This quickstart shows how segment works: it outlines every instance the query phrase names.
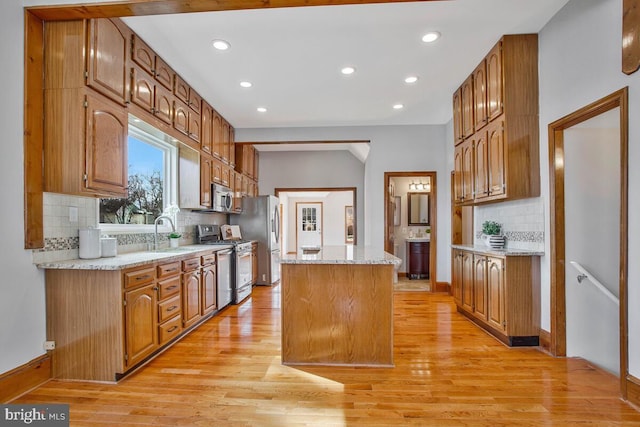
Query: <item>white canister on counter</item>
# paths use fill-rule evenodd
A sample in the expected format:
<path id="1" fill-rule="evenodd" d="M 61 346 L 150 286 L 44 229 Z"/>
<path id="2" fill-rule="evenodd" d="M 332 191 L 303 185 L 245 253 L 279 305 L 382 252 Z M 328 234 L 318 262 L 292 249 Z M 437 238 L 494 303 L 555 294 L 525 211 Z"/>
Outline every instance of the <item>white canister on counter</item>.
<path id="1" fill-rule="evenodd" d="M 101 254 L 100 228 L 89 227 L 79 230 L 79 258 L 87 259 L 100 258 Z"/>
<path id="2" fill-rule="evenodd" d="M 104 235 L 100 238 L 101 246 L 101 257 L 115 257 L 117 254 L 117 240 L 115 237 L 111 237 Z"/>

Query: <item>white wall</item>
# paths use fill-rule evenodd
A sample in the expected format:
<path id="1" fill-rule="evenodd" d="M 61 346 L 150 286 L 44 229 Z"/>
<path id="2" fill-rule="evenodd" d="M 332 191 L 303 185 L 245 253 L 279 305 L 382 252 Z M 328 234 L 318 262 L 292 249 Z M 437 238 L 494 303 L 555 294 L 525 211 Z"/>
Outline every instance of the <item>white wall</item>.
<path id="1" fill-rule="evenodd" d="M 318 128 L 288 128 L 236 129 L 236 141 L 343 140 L 371 140 L 370 152 L 365 164 L 364 183 L 364 210 L 358 200 L 358 224 L 363 224 L 360 216 L 365 215 L 364 227 L 358 227 L 358 242 L 362 242 L 360 235 L 363 231 L 365 244 L 378 247 L 384 247 L 384 172 L 415 171 L 433 171 L 437 172 L 438 202 L 437 223 L 438 231 L 437 254 L 437 281 L 450 282 L 450 190 L 450 169 L 447 165 L 447 147 L 450 142 L 445 138 L 448 132 L 445 125 L 419 126 L 408 126 L 334 127 Z M 296 187 L 299 176 L 281 173 L 280 178 L 285 181 L 280 186 Z M 323 170 L 327 179 L 335 180 L 331 175 L 342 172 L 330 163 L 324 165 Z M 262 181 L 266 168 L 270 168 L 269 163 L 263 161 L 263 153 L 260 154 L 260 177 L 262 193 Z M 286 167 L 285 162 L 280 162 L 281 167 Z"/>
<path id="2" fill-rule="evenodd" d="M 634 262 L 640 255 L 640 223 L 637 212 L 640 208 L 640 193 L 633 190 L 640 185 L 640 169 L 633 166 L 640 164 L 640 123 L 637 119 L 640 115 L 640 72 L 627 76 L 621 72 L 621 32 L 622 6 L 620 0 L 571 0 L 541 31 L 539 41 L 541 187 L 545 205 L 545 235 L 549 236 L 549 209 L 548 124 L 625 86 L 629 86 L 629 210 L 629 259 L 628 284 L 629 314 L 629 354 L 630 374 L 640 378 L 640 311 L 636 309 L 640 304 L 640 263 Z M 549 259 L 546 255 L 542 260 L 542 328 L 550 331 L 550 276 Z M 544 244 L 546 253 L 551 253 L 548 238 Z"/>
<path id="3" fill-rule="evenodd" d="M 2 46 L 3 66 L 3 77 L 0 82 L 0 88 L 4 101 L 0 107 L 0 127 L 3 133 L 0 161 L 0 198 L 2 205 L 0 212 L 0 222 L 3 226 L 3 247 L 0 259 L 0 331 L 0 373 L 10 370 L 44 354 L 43 345 L 45 336 L 44 274 L 33 266 L 31 259 L 31 251 L 24 251 L 23 152 L 23 19 L 22 2 L 11 1 L 2 3 L 0 7 L 0 42 Z"/>

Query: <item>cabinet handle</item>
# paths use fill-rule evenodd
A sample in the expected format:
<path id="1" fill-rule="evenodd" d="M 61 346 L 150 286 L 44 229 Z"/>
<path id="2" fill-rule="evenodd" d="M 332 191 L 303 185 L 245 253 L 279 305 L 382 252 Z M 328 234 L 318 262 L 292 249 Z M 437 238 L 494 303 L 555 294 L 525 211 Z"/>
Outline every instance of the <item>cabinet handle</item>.
<path id="1" fill-rule="evenodd" d="M 169 333 L 174 331 L 179 328 L 178 327 L 178 326 L 175 325 L 169 329 L 168 330 L 167 332 Z"/>
<path id="2" fill-rule="evenodd" d="M 173 311 L 179 307 L 175 305 L 170 307 L 167 310 L 167 312 L 169 312 Z"/>
<path id="3" fill-rule="evenodd" d="M 154 292 L 155 291 L 158 291 L 160 289 L 157 287 L 153 287 Z"/>
<path id="4" fill-rule="evenodd" d="M 143 276 L 139 276 L 135 279 L 138 281 L 146 280 L 152 277 L 148 274 Z"/>
<path id="5" fill-rule="evenodd" d="M 173 285 L 171 286 L 166 289 L 167 291 L 172 290 L 178 287 L 176 286 L 178 285 Z"/>

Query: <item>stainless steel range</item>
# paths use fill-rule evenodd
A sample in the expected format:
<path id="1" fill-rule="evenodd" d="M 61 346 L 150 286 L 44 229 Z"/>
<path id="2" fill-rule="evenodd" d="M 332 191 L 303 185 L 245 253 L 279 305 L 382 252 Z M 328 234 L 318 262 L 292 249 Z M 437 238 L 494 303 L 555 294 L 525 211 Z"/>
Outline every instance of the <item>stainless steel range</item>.
<path id="1" fill-rule="evenodd" d="M 252 273 L 251 252 L 251 242 L 247 240 L 225 240 L 221 238 L 220 226 L 216 225 L 207 224 L 197 226 L 198 240 L 200 244 L 206 244 L 217 245 L 224 244 L 233 246 L 233 250 L 231 274 L 231 303 L 238 304 L 250 295 L 252 290 L 251 277 Z M 219 283 L 219 289 L 224 286 Z"/>

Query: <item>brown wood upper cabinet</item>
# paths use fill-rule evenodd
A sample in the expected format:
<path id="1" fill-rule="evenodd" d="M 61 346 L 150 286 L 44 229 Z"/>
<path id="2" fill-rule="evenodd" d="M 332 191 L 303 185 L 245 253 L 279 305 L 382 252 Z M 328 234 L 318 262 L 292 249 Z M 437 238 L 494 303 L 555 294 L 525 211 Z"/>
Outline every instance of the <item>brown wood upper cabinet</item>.
<path id="1" fill-rule="evenodd" d="M 128 89 L 129 81 L 126 66 L 128 50 L 128 40 L 130 31 L 120 20 L 100 19 L 88 20 L 88 46 L 86 84 L 96 90 L 117 102 L 124 105 L 128 99 Z"/>
<path id="2" fill-rule="evenodd" d="M 453 95 L 454 117 L 454 142 L 456 146 L 469 137 L 475 142 L 472 157 L 474 189 L 472 198 L 468 198 L 464 187 L 467 170 L 464 157 L 455 157 L 464 154 L 462 150 L 454 151 L 454 190 L 456 203 L 473 204 L 540 196 L 539 169 L 538 72 L 538 40 L 536 34 L 504 35 Z"/>
<path id="3" fill-rule="evenodd" d="M 172 91 L 172 84 L 175 72 L 147 45 L 137 35 L 133 34 L 131 38 L 131 47 L 132 59 L 138 66 L 144 70 L 163 86 L 167 89 Z"/>
<path id="4" fill-rule="evenodd" d="M 133 65 L 131 69 L 131 94 L 130 98 L 132 103 L 144 109 L 166 124 L 171 125 L 173 121 L 173 96 L 171 92 L 162 85 L 158 84 L 157 80 L 140 68 Z"/>
<path id="5" fill-rule="evenodd" d="M 200 113 L 201 109 L 202 99 L 199 94 L 184 81 L 180 76 L 176 74 L 174 84 L 174 92 L 175 96 L 186 104 L 197 113 Z"/>
<path id="6" fill-rule="evenodd" d="M 201 151 L 209 155 L 213 154 L 214 135 L 213 132 L 213 109 L 206 101 L 202 101 L 201 128 Z"/>

